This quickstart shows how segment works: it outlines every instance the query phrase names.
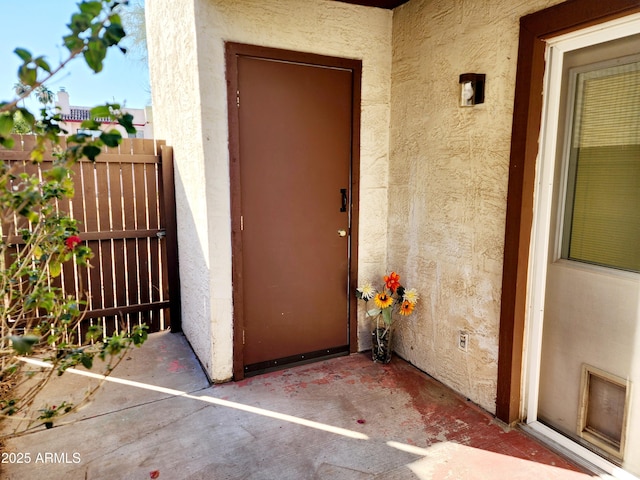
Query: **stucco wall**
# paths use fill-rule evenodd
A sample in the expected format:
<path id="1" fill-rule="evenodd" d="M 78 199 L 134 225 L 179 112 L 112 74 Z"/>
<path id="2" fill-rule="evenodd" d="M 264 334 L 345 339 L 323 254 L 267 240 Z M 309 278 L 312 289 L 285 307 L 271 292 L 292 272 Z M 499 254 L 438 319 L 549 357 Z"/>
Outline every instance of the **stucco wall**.
<path id="1" fill-rule="evenodd" d="M 146 3 L 147 38 L 154 118 L 155 137 L 174 147 L 177 212 L 183 323 L 184 331 L 209 375 L 213 375 L 212 366 L 212 332 L 210 298 L 209 217 L 206 200 L 206 185 L 204 181 L 205 157 L 202 145 L 202 126 L 200 109 L 201 87 L 199 83 L 194 6 L 192 1 L 182 1 L 177 15 L 174 0 L 155 0 Z"/>
<path id="2" fill-rule="evenodd" d="M 174 147 L 176 171 L 184 330 L 212 379 L 222 381 L 232 376 L 232 303 L 227 111 L 224 57 L 225 40 L 363 60 L 361 146 L 359 278 L 375 280 L 389 269 L 399 271 L 406 286 L 417 288 L 421 295 L 419 309 L 397 330 L 397 350 L 405 358 L 492 412 L 495 408 L 500 291 L 511 125 L 520 16 L 560 2 L 556 0 L 489 0 L 477 1 L 413 0 L 393 12 L 323 0 L 194 0 L 182 3 L 179 16 L 171 0 L 155 0 L 146 7 L 156 134 Z M 467 72 L 487 73 L 486 103 L 469 109 L 458 108 L 458 75 Z M 470 333 L 469 352 L 458 351 L 456 341 L 460 329 Z M 365 334 L 369 325 L 360 313 L 359 330 Z M 361 348 L 368 347 L 368 336 L 363 334 Z"/>
<path id="3" fill-rule="evenodd" d="M 422 297 L 415 315 L 400 322 L 396 337 L 397 350 L 403 357 L 491 412 L 495 411 L 502 264 L 510 143 L 520 17 L 560 2 L 556 0 L 460 0 L 412 0 L 394 11 L 392 98 L 389 182 L 388 269 L 400 272 L 404 284 L 418 289 Z M 485 103 L 471 108 L 459 108 L 459 75 L 466 72 L 486 74 Z M 458 331 L 469 332 L 468 353 L 457 348 Z"/>
<path id="4" fill-rule="evenodd" d="M 182 3 L 186 7 L 177 16 L 171 0 L 153 0 L 147 7 L 147 19 L 154 107 L 157 138 L 165 138 L 174 148 L 178 188 L 178 214 L 184 330 L 212 379 L 221 381 L 230 378 L 232 371 L 232 305 L 228 135 L 224 51 L 224 41 L 230 41 L 363 60 L 362 85 L 360 211 L 359 273 L 362 278 L 383 274 L 387 253 L 386 248 L 387 184 L 390 101 L 392 12 L 323 0 L 197 0 Z M 361 317 L 361 329 L 366 328 Z"/>

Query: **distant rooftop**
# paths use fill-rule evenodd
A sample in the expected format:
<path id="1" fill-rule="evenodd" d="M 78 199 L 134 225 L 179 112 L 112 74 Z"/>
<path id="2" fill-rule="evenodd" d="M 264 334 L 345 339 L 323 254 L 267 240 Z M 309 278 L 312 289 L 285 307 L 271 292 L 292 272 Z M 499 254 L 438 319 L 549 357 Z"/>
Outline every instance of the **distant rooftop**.
<path id="1" fill-rule="evenodd" d="M 81 122 L 91 119 L 91 111 L 92 107 L 86 106 L 70 105 L 69 93 L 62 87 L 57 93 L 57 100 L 56 105 L 60 110 L 60 114 L 63 122 Z M 122 111 L 130 114 L 134 117 L 133 121 L 134 125 L 146 125 L 150 123 L 150 118 L 151 112 L 146 109 L 134 109 L 123 107 Z M 115 123 L 110 117 L 100 117 L 95 119 L 99 122 L 104 123 Z"/>
<path id="2" fill-rule="evenodd" d="M 87 107 L 74 107 L 69 107 L 69 113 L 61 113 L 62 121 L 82 121 L 91 119 L 90 112 L 91 109 Z M 107 117 L 96 118 L 97 121 L 102 122 L 108 122 L 112 120 Z"/>

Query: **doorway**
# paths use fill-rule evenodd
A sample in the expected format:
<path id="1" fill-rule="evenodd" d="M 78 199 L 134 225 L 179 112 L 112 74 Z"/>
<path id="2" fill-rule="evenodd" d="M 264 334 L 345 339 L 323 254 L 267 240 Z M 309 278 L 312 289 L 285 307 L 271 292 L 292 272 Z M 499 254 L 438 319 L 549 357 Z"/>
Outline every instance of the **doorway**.
<path id="1" fill-rule="evenodd" d="M 357 240 L 359 102 L 361 62 L 357 61 L 232 43 L 226 47 L 230 136 L 234 323 L 234 378 L 238 379 L 285 365 L 349 353 L 355 348 L 355 298 L 351 289 L 351 279 L 356 278 Z"/>
<path id="2" fill-rule="evenodd" d="M 640 336 L 640 260 L 638 248 L 640 237 L 640 59 L 637 54 L 639 17 L 634 16 L 549 40 L 535 206 L 530 264 L 530 299 L 528 308 L 529 342 L 526 422 L 536 431 L 558 442 L 609 473 L 615 473 L 618 466 L 635 475 L 640 475 L 640 462 L 631 452 L 638 451 L 640 443 L 640 419 L 629 407 L 640 398 L 633 384 L 640 383 L 640 352 L 637 347 Z"/>

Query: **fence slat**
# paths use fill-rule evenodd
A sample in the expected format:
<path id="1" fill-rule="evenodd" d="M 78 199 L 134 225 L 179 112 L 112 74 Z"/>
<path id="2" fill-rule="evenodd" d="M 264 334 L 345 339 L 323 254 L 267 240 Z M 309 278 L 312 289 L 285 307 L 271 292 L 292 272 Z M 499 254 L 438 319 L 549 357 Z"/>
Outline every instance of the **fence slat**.
<path id="1" fill-rule="evenodd" d="M 70 202 L 70 207 L 72 212 L 72 216 L 78 221 L 78 225 L 80 232 L 86 232 L 86 226 L 84 222 L 84 188 L 82 180 L 82 168 L 80 164 L 76 164 L 71 167 L 72 174 L 72 178 L 74 182 L 74 195 Z"/>
<path id="2" fill-rule="evenodd" d="M 163 267 L 166 263 L 165 283 L 168 294 L 167 298 L 171 298 L 171 305 L 169 322 L 173 331 L 178 332 L 182 331 L 181 322 L 181 306 L 178 249 L 177 234 L 177 225 L 174 182 L 173 155 L 172 147 L 163 145 L 161 149 L 162 167 L 160 176 L 162 187 L 161 196 L 162 200 L 161 205 L 162 216 L 166 233 L 164 244 L 166 245 Z"/>
<path id="3" fill-rule="evenodd" d="M 148 229 L 148 222 L 146 180 L 145 176 L 146 174 L 145 165 L 137 163 L 134 167 L 134 174 L 136 206 L 135 210 L 136 214 L 136 229 Z M 147 304 L 150 300 L 149 289 L 150 283 L 148 241 L 147 239 L 137 239 L 138 288 L 138 302 Z M 143 144 L 142 139 L 133 139 L 134 154 L 136 152 L 143 153 Z"/>

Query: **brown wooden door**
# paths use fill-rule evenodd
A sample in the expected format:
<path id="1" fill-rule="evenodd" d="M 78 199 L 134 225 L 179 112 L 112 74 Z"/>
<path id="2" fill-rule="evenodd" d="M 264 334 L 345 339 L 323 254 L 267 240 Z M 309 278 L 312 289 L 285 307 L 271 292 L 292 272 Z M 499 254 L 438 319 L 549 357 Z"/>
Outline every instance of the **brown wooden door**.
<path id="1" fill-rule="evenodd" d="M 320 356 L 349 351 L 349 296 L 350 210 L 354 71 L 350 69 L 249 55 L 236 55 L 237 72 L 236 104 L 239 157 L 235 186 L 240 188 L 233 197 L 234 211 L 240 214 L 239 242 L 234 242 L 234 290 L 235 328 L 242 328 L 242 364 L 245 373 Z"/>

